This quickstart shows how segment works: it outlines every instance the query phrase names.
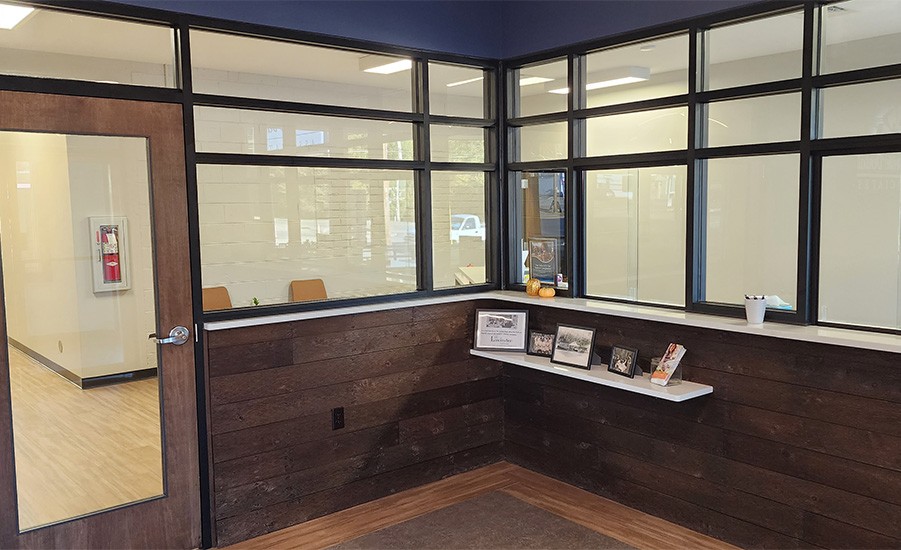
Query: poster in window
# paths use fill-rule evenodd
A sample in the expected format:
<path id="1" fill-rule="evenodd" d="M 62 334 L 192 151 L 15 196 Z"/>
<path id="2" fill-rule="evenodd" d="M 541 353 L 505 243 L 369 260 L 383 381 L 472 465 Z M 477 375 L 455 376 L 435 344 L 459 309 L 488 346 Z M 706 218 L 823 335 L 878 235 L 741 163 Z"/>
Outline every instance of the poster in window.
<path id="1" fill-rule="evenodd" d="M 560 263 L 557 240 L 552 238 L 533 238 L 529 240 L 529 275 L 545 283 L 556 284 L 556 276 L 560 271 Z"/>
<path id="2" fill-rule="evenodd" d="M 93 292 L 97 293 L 128 290 L 130 286 L 128 263 L 128 242 L 127 219 L 123 217 L 90 217 L 89 221 L 92 250 L 91 258 L 93 281 Z"/>

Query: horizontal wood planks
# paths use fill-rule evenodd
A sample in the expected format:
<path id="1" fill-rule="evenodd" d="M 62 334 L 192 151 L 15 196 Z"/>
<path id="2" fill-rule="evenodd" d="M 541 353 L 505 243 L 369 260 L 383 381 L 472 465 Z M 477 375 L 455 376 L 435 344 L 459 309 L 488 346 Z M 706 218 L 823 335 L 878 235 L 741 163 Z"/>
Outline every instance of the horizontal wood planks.
<path id="1" fill-rule="evenodd" d="M 901 371 L 897 355 L 642 321 L 532 307 L 529 316 L 532 329 L 553 330 L 558 322 L 597 328 L 596 344 L 604 349 L 616 344 L 638 348 L 645 370 L 651 357 L 661 355 L 670 341 L 686 345 L 684 379 L 714 386 L 714 394 L 682 403 L 671 403 L 512 365 L 504 365 L 505 453 L 508 460 L 571 483 L 636 508 L 744 547 L 901 548 Z"/>
<path id="2" fill-rule="evenodd" d="M 503 420 L 501 365 L 470 356 L 474 302 L 464 302 L 209 332 L 207 352 L 211 409 L 210 420 L 213 464 L 214 518 L 219 546 L 237 542 L 500 460 L 503 455 Z M 332 430 L 331 409 L 345 407 L 345 428 Z"/>

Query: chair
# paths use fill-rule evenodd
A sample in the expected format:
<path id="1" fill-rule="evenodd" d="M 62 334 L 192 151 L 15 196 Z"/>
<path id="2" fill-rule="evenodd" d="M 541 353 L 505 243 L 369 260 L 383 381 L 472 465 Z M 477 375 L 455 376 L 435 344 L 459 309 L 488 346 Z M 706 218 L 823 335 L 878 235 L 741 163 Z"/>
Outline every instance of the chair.
<path id="1" fill-rule="evenodd" d="M 295 280 L 290 282 L 290 301 L 295 302 L 318 300 L 324 300 L 328 298 L 324 283 L 321 279 L 312 279 L 308 280 Z"/>
<path id="2" fill-rule="evenodd" d="M 202 288 L 202 307 L 204 311 L 228 309 L 233 308 L 227 288 L 222 286 L 216 287 Z"/>

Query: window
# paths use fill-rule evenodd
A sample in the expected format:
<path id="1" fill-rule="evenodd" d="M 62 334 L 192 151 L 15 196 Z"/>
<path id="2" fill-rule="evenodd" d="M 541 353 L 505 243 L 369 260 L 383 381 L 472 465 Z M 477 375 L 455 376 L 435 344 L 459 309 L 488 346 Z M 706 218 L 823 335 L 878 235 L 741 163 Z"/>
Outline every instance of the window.
<path id="1" fill-rule="evenodd" d="M 517 161 L 535 161 L 559 159 L 565 159 L 568 155 L 567 123 L 563 122 L 526 126 L 513 129 L 517 145 L 513 147 L 512 154 L 518 154 Z"/>
<path id="2" fill-rule="evenodd" d="M 673 108 L 605 116 L 587 119 L 587 156 L 597 156 L 685 149 L 687 145 L 687 109 L 683 107 Z"/>
<path id="3" fill-rule="evenodd" d="M 565 270 L 566 232 L 565 228 L 566 214 L 565 204 L 567 188 L 565 174 L 557 171 L 536 171 L 511 174 L 511 180 L 519 183 L 521 190 L 515 194 L 515 206 L 511 231 L 513 239 L 513 270 L 511 274 L 514 282 L 523 283 L 533 276 L 551 285 L 561 282 L 568 285 L 568 276 Z"/>
<path id="4" fill-rule="evenodd" d="M 523 117 L 540 114 L 566 111 L 568 90 L 567 77 L 567 61 L 563 59 L 545 63 L 534 64 L 510 71 L 509 76 L 509 85 L 513 94 L 513 100 L 510 105 L 512 117 Z"/>
<path id="5" fill-rule="evenodd" d="M 455 162 L 482 163 L 486 162 L 485 129 L 476 127 L 436 125 L 430 125 L 431 133 L 430 139 L 431 155 L 431 160 L 439 162 Z"/>
<path id="6" fill-rule="evenodd" d="M 826 88 L 821 91 L 821 137 L 838 137 L 901 133 L 901 79 Z"/>
<path id="7" fill-rule="evenodd" d="M 486 175 L 481 172 L 433 172 L 431 182 L 432 210 L 433 275 L 435 288 L 442 288 L 483 283 L 488 280 L 486 265 L 487 242 Z"/>
<path id="8" fill-rule="evenodd" d="M 797 141 L 800 137 L 800 94 L 782 94 L 776 95 L 710 103 L 707 107 L 707 127 L 708 147 L 722 146 L 765 143 L 787 141 Z"/>
<path id="9" fill-rule="evenodd" d="M 477 118 L 487 118 L 484 99 L 485 79 L 486 72 L 482 69 L 463 66 L 429 62 L 429 91 L 430 113 L 437 115 Z"/>
<path id="10" fill-rule="evenodd" d="M 820 67 L 820 74 L 824 74 L 901 63 L 901 16 L 896 3 L 879 0 L 851 0 L 827 5 L 821 11 L 822 15 Z"/>

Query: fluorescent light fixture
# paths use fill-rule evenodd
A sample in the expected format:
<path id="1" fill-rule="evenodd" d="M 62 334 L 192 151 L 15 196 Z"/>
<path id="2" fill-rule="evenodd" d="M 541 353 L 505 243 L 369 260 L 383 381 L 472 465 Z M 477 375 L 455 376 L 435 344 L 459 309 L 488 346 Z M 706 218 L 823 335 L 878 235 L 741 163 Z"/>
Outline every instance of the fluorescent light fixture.
<path id="1" fill-rule="evenodd" d="M 33 12 L 34 8 L 30 7 L 10 5 L 6 4 L 0 4 L 0 29 L 10 30 L 14 28 Z"/>
<path id="2" fill-rule="evenodd" d="M 555 80 L 551 78 L 539 77 L 521 76 L 519 83 L 520 87 L 548 82 Z"/>
<path id="3" fill-rule="evenodd" d="M 446 87 L 454 87 L 475 82 L 483 80 L 483 76 L 473 78 L 469 79 L 455 82 L 447 84 Z"/>
<path id="4" fill-rule="evenodd" d="M 406 70 L 412 69 L 412 60 L 408 59 L 395 58 L 375 55 L 367 55 L 359 59 L 359 67 L 361 71 L 378 74 L 392 74 Z"/>
<path id="5" fill-rule="evenodd" d="M 590 82 L 584 87 L 587 91 L 644 81 L 650 79 L 650 69 L 646 67 L 628 66 L 608 70 L 597 73 L 589 74 L 587 78 Z M 548 93 L 561 94 L 569 94 L 569 87 L 563 87 L 561 88 L 554 88 L 546 90 Z"/>

